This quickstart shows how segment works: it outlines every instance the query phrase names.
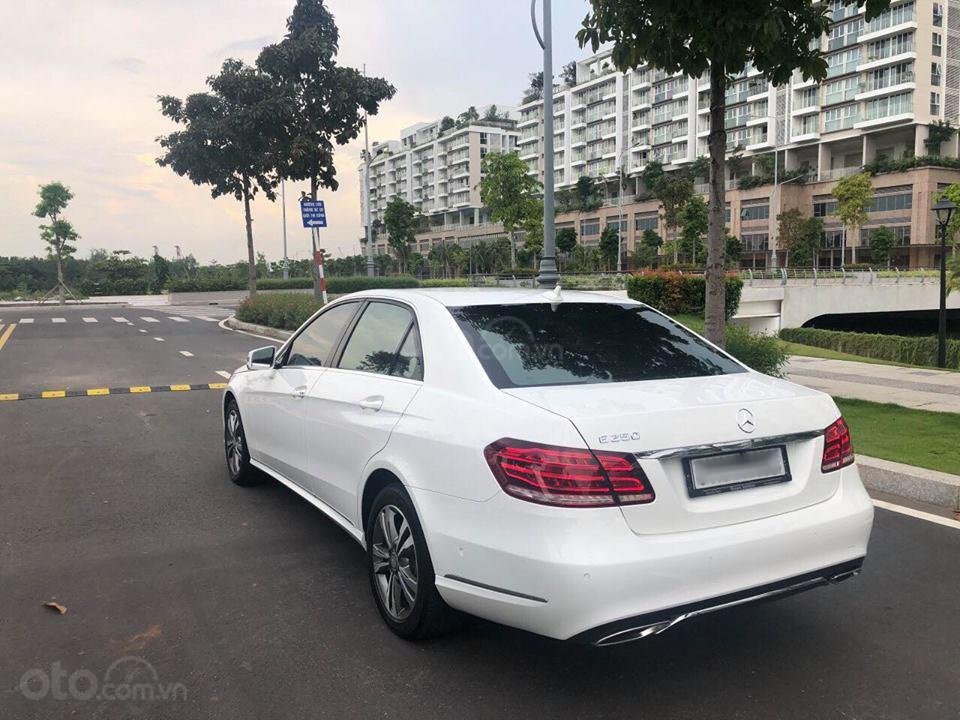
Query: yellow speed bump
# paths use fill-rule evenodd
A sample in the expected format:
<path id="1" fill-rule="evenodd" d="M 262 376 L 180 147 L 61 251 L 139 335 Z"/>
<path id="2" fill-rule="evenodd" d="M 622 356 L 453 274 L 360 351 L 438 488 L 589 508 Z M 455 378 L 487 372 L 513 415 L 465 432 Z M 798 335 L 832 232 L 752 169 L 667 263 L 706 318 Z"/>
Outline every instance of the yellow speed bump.
<path id="1" fill-rule="evenodd" d="M 148 393 L 152 392 L 151 386 L 131 386 L 128 391 L 133 394 L 144 393 Z"/>
<path id="2" fill-rule="evenodd" d="M 40 396 L 44 399 L 63 398 L 67 395 L 65 390 L 50 390 L 48 391 L 43 391 Z"/>
<path id="3" fill-rule="evenodd" d="M 91 396 L 95 396 L 110 395 L 110 388 L 91 388 L 86 391 L 86 395 Z"/>
<path id="4" fill-rule="evenodd" d="M 208 384 L 208 388 L 212 390 L 217 389 L 224 389 L 227 387 L 227 383 L 221 383 L 217 382 L 219 383 L 210 383 Z"/>
<path id="5" fill-rule="evenodd" d="M 19 399 L 19 393 L 0 393 L 0 401 L 15 401 Z"/>
<path id="6" fill-rule="evenodd" d="M 191 385 L 187 384 L 174 384 L 169 386 L 170 391 L 179 392 L 192 390 Z"/>

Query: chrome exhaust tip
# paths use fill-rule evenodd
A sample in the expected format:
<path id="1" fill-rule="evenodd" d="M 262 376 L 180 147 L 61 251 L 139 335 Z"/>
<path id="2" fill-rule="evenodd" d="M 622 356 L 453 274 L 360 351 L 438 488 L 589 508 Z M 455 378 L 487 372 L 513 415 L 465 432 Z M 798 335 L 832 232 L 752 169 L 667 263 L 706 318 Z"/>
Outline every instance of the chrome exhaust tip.
<path id="1" fill-rule="evenodd" d="M 684 616 L 679 616 L 674 618 L 650 624 L 624 630 L 604 637 L 594 642 L 594 646 L 603 647 L 631 642 L 643 639 L 663 632 L 682 620 Z"/>

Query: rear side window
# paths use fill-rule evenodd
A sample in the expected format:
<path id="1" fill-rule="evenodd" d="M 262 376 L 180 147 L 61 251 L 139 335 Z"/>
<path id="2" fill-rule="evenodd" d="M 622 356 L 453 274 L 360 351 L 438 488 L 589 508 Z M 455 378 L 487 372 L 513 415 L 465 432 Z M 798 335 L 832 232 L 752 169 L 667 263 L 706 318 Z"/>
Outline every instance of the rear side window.
<path id="1" fill-rule="evenodd" d="M 482 305 L 450 308 L 452 313 L 491 380 L 498 388 L 623 382 L 705 376 L 745 372 L 741 366 L 687 330 L 651 309 L 635 305 L 604 303 L 563 303 L 553 307 L 548 302 L 513 305 Z"/>
<path id="2" fill-rule="evenodd" d="M 285 365 L 290 366 L 322 366 L 326 364 L 344 328 L 354 315 L 359 305 L 355 302 L 348 302 L 333 306 L 318 316 L 293 340 Z"/>
<path id="3" fill-rule="evenodd" d="M 337 367 L 386 375 L 398 375 L 422 380 L 422 369 L 419 377 L 415 377 L 416 366 L 422 367 L 418 340 L 410 341 L 410 334 L 417 334 L 412 312 L 405 307 L 391 303 L 371 302 L 364 311 L 351 334 Z M 401 356 L 406 354 L 405 362 L 401 364 Z"/>

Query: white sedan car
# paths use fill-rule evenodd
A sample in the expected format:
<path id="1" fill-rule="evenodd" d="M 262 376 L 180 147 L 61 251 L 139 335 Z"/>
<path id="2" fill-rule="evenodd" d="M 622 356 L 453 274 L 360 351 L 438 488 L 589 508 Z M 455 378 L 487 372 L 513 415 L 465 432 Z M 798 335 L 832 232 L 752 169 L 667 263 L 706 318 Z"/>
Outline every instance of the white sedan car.
<path id="1" fill-rule="evenodd" d="M 386 624 L 402 638 L 425 638 L 449 627 L 460 611 L 551 637 L 609 645 L 653 635 L 693 616 L 842 580 L 858 573 L 866 553 L 874 509 L 859 479 L 848 429 L 830 396 L 752 371 L 705 340 L 644 304 L 603 295 L 567 291 L 451 289 L 362 292 L 344 297 L 315 313 L 282 347 L 256 350 L 230 380 L 223 406 L 227 465 L 233 481 L 243 486 L 271 476 L 312 503 L 366 548 L 373 597 Z"/>

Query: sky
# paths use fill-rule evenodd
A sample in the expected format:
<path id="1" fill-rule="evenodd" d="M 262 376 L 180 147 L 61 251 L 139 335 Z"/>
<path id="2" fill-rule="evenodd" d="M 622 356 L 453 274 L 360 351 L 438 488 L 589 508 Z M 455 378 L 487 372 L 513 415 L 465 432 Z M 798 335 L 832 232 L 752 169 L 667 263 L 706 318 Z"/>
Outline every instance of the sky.
<path id="1" fill-rule="evenodd" d="M 0 160 L 0 255 L 42 256 L 45 251 L 33 213 L 39 185 L 58 179 L 76 195 L 65 214 L 80 234 L 77 257 L 86 257 L 92 248 L 124 249 L 148 258 L 156 245 L 161 255 L 173 258 L 175 244 L 201 262 L 233 262 L 247 258 L 242 206 L 232 198 L 212 199 L 208 189 L 155 164 L 160 149 L 155 139 L 176 128 L 158 112 L 157 95 L 185 96 L 204 89 L 204 82 L 229 56 L 253 63 L 261 47 L 281 39 L 295 0 L 60 0 L 3 1 L 0 5 Z M 531 72 L 542 66 L 542 54 L 532 32 L 528 0 L 326 0 L 341 32 L 339 64 L 360 68 L 393 82 L 398 94 L 370 119 L 370 141 L 398 139 L 401 128 L 457 113 L 469 106 L 517 106 Z M 340 189 L 322 192 L 330 225 L 320 241 L 334 256 L 358 253 L 362 234 L 358 167 L 363 138 L 340 148 L 335 157 Z M 553 0 L 555 74 L 567 61 L 584 56 L 573 37 L 588 9 L 587 0 Z M 260 194 L 253 204 L 255 247 L 273 261 L 282 258 L 281 202 L 272 203 Z M 288 253 L 291 258 L 309 257 L 309 235 L 300 225 L 296 200 L 303 184 L 286 184 Z"/>

